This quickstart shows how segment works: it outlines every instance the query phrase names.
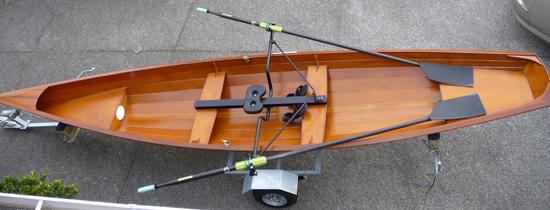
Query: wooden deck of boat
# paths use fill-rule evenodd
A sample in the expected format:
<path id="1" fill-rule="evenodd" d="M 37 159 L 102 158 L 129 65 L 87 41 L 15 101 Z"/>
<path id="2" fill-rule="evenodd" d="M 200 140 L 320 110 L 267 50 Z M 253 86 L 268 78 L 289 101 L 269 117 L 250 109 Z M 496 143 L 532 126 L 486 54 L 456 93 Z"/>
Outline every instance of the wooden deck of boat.
<path id="1" fill-rule="evenodd" d="M 550 99 L 548 91 L 548 76 L 543 66 L 535 55 L 526 53 L 498 53 L 460 52 L 448 53 L 437 51 L 415 52 L 388 52 L 393 55 L 419 61 L 474 66 L 474 88 L 468 88 L 440 84 L 427 79 L 420 68 L 351 52 L 305 53 L 291 56 L 318 91 L 327 95 L 328 105 L 311 105 L 304 117 L 289 126 L 274 144 L 273 150 L 289 150 L 305 144 L 315 144 L 397 124 L 429 115 L 435 103 L 439 100 L 453 98 L 478 92 L 489 115 L 473 119 L 446 122 L 435 121 L 379 135 L 367 140 L 352 143 L 347 146 L 375 143 L 437 132 L 499 118 L 532 109 L 548 106 Z M 245 64 L 238 58 L 234 58 L 170 65 L 93 77 L 77 81 L 44 86 L 31 110 L 27 107 L 22 109 L 82 127 L 127 138 L 154 143 L 187 147 L 227 150 L 251 150 L 258 115 L 247 114 L 241 109 L 203 110 L 197 111 L 193 106 L 196 99 L 243 98 L 249 85 L 266 83 L 262 65 L 265 59 L 259 56 L 252 58 L 253 62 Z M 275 57 L 272 66 L 272 77 L 275 96 L 285 96 L 304 83 L 281 57 Z M 260 145 L 265 145 L 283 125 L 282 116 L 291 109 L 285 107 L 272 108 L 271 120 L 262 124 Z M 115 118 L 114 113 L 119 104 L 125 108 L 125 117 L 121 121 Z M 232 146 L 224 147 L 224 141 L 229 142 Z M 0 102 L 6 103 L 7 99 L 0 97 Z M 17 106 L 17 102 L 7 104 Z"/>

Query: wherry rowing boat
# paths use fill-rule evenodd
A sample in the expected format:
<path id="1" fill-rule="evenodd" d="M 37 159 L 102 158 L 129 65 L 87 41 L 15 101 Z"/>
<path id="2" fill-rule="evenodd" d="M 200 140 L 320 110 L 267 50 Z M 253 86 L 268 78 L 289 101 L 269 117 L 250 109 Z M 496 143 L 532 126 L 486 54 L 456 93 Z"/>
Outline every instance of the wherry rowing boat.
<path id="1" fill-rule="evenodd" d="M 355 52 L 307 52 L 288 55 L 303 72 L 317 92 L 327 96 L 327 105 L 310 105 L 303 118 L 291 124 L 272 145 L 272 150 L 281 151 L 292 150 L 305 145 L 332 141 L 339 138 L 404 122 L 429 113 L 436 102 L 477 92 L 485 107 L 488 115 L 468 119 L 431 122 L 379 135 L 366 139 L 336 146 L 341 147 L 365 145 L 430 134 L 484 122 L 548 106 L 550 102 L 548 75 L 540 59 L 532 53 L 427 50 L 423 51 L 379 51 L 387 54 L 420 62 L 474 66 L 474 87 L 463 87 L 434 82 L 425 77 L 420 68 Z M 174 146 L 203 149 L 251 151 L 253 147 L 258 114 L 247 114 L 242 108 L 211 110 L 197 110 L 194 106 L 195 101 L 201 99 L 236 99 L 243 98 L 249 85 L 266 83 L 264 68 L 266 57 L 260 55 L 247 58 L 234 57 L 197 61 L 135 69 L 33 87 L 0 94 L 0 103 L 81 128 L 134 140 Z M 271 77 L 273 84 L 273 96 L 286 96 L 303 83 L 282 55 L 274 55 L 271 60 Z M 293 111 L 286 106 L 272 108 L 271 120 L 262 124 L 259 144 L 260 148 L 268 142 L 285 123 L 281 120 L 284 114 Z M 115 116 L 118 106 L 124 107 L 124 117 L 120 120 Z"/>

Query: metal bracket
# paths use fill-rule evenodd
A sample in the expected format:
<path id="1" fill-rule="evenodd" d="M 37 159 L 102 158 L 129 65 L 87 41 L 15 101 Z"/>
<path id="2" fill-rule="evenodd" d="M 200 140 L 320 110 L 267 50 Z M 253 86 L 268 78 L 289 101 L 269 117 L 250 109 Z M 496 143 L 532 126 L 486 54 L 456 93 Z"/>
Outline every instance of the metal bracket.
<path id="1" fill-rule="evenodd" d="M 252 190 L 280 190 L 297 195 L 298 191 L 298 184 L 299 178 L 297 174 L 291 173 L 287 171 L 275 169 L 264 169 L 260 170 L 257 170 L 254 176 L 246 175 L 243 184 L 242 192 L 243 194 Z"/>
<path id="2" fill-rule="evenodd" d="M 431 153 L 432 151 L 432 155 L 434 166 L 434 171 L 433 175 L 438 176 L 441 172 L 441 168 L 442 164 L 440 156 L 441 156 L 440 145 L 440 136 L 439 132 L 434 134 L 429 134 L 427 139 L 423 140 Z"/>

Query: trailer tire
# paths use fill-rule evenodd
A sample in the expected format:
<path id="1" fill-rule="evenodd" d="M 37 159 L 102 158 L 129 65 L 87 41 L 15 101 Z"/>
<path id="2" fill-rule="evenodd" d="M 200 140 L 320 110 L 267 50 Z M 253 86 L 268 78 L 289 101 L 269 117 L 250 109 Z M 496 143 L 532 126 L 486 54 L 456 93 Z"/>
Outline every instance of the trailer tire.
<path id="1" fill-rule="evenodd" d="M 259 202 L 267 206 L 276 208 L 280 208 L 287 207 L 295 203 L 296 203 L 297 199 L 298 196 L 281 190 L 253 190 L 252 194 L 255 199 Z"/>

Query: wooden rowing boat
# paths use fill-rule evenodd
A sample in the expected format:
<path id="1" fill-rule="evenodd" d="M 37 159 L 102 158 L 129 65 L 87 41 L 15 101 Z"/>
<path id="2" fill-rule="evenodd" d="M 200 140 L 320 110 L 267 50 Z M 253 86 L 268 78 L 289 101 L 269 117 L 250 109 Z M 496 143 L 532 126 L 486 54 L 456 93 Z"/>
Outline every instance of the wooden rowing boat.
<path id="1" fill-rule="evenodd" d="M 424 50 L 395 50 L 378 52 L 414 61 L 474 67 L 474 87 L 462 87 L 438 83 L 427 79 L 420 68 L 362 53 L 346 51 L 291 53 L 290 57 L 320 95 L 327 95 L 327 104 L 309 106 L 304 116 L 289 125 L 269 150 L 276 151 L 288 151 L 306 145 L 332 141 L 347 136 L 404 122 L 429 114 L 437 101 L 477 93 L 480 97 L 487 114 L 479 117 L 445 121 L 432 121 L 336 146 L 334 148 L 365 145 L 431 134 L 489 121 L 544 107 L 550 106 L 549 76 L 540 58 L 533 53 L 515 52 L 448 51 Z M 173 146 L 202 149 L 241 151 L 252 151 L 257 120 L 260 114 L 247 114 L 242 108 L 197 110 L 194 106 L 195 100 L 236 99 L 243 98 L 250 84 L 266 84 L 264 65 L 266 61 L 265 54 L 247 57 L 230 57 L 140 68 L 32 87 L 0 94 L 0 103 L 74 126 L 128 139 Z M 271 57 L 271 76 L 274 96 L 286 96 L 303 83 L 280 53 Z M 285 113 L 293 111 L 287 107 L 274 107 L 271 111 L 271 120 L 263 123 L 259 140 L 260 149 L 274 136 L 285 123 L 281 119 Z M 119 112 L 122 116 L 115 116 L 118 108 Z"/>

